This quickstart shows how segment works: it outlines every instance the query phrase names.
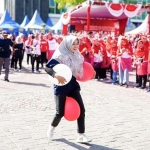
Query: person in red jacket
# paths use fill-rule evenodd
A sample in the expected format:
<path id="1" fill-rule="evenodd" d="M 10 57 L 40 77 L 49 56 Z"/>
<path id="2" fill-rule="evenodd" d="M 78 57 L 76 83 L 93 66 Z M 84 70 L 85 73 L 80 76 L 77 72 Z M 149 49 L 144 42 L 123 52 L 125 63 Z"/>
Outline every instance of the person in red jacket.
<path id="1" fill-rule="evenodd" d="M 81 37 L 80 40 L 79 50 L 82 55 L 83 55 L 84 59 L 84 61 L 91 63 L 91 46 L 88 46 L 90 45 L 86 42 L 85 38 Z"/>
<path id="2" fill-rule="evenodd" d="M 40 43 L 41 57 L 41 68 L 43 68 L 43 64 L 46 63 L 47 63 L 47 59 L 48 45 L 48 41 L 44 38 L 44 34 L 41 34 L 40 37 Z"/>
<path id="3" fill-rule="evenodd" d="M 96 37 L 93 41 L 93 43 L 91 49 L 93 53 L 93 58 L 94 56 L 93 61 L 93 66 L 96 73 L 95 79 L 97 79 L 99 81 L 101 77 L 101 65 L 103 58 L 102 57 L 102 53 L 100 51 L 100 47 L 101 49 L 99 41 Z"/>
<path id="4" fill-rule="evenodd" d="M 137 48 L 134 54 L 134 55 L 136 62 L 138 79 L 139 83 L 136 87 L 136 88 L 140 88 L 142 89 L 146 88 L 147 78 L 147 63 L 148 65 L 147 60 L 146 54 L 147 56 L 147 54 L 144 47 L 144 42 L 143 44 L 142 40 L 139 40 L 137 43 Z"/>
<path id="5" fill-rule="evenodd" d="M 133 70 L 132 69 L 132 58 L 133 52 L 131 46 L 129 45 L 129 41 L 125 38 L 123 37 L 120 42 L 118 48 L 117 55 L 120 57 L 118 57 L 119 73 L 119 80 L 120 86 L 126 85 L 124 86 L 127 88 L 128 88 L 129 80 L 129 71 Z"/>

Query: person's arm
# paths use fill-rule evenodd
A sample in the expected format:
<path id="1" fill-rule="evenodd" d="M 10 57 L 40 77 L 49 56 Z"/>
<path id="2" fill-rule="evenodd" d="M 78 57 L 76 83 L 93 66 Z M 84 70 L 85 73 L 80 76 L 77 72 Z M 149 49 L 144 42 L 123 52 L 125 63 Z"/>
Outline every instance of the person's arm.
<path id="1" fill-rule="evenodd" d="M 54 59 L 51 59 L 46 65 L 45 71 L 51 76 L 52 76 L 52 77 L 57 79 L 59 83 L 64 84 L 65 84 L 66 80 L 65 78 L 57 74 L 53 69 L 54 66 L 60 63 Z"/>
<path id="2" fill-rule="evenodd" d="M 54 66 L 60 63 L 54 59 L 52 59 L 49 61 L 48 62 L 46 65 L 45 71 L 50 75 L 51 75 L 53 78 L 55 73 L 56 73 L 53 69 Z"/>

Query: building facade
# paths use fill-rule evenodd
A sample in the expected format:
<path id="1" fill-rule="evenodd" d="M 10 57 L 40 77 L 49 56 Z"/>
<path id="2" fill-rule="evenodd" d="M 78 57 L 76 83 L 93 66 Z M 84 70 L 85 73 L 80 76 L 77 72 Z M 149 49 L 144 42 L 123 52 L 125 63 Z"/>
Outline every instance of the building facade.
<path id="1" fill-rule="evenodd" d="M 58 10 L 57 5 L 54 1 L 55 0 L 49 0 L 49 16 L 51 19 L 54 25 L 55 24 L 56 24 L 60 18 L 62 13 L 66 12 L 66 9 L 59 9 Z"/>
<path id="2" fill-rule="evenodd" d="M 35 10 L 39 10 L 38 11 L 43 21 L 46 22 L 47 18 L 48 18 L 49 10 L 49 0 L 5 0 L 5 4 L 4 5 L 5 9 L 7 9 L 11 16 L 13 20 L 14 20 L 20 24 L 23 20 L 26 14 L 30 19 L 31 19 L 35 11 Z"/>

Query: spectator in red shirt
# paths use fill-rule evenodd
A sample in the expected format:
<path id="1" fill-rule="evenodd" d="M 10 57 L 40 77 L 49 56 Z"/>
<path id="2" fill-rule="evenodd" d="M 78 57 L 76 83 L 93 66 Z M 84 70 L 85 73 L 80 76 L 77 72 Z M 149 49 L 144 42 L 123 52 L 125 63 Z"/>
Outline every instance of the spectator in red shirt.
<path id="1" fill-rule="evenodd" d="M 41 34 L 40 37 L 40 43 L 41 57 L 41 68 L 43 68 L 43 64 L 47 62 L 47 55 L 48 47 L 48 43 L 46 39 L 45 39 L 43 34 Z"/>
<path id="2" fill-rule="evenodd" d="M 83 56 L 84 57 L 84 61 L 91 63 L 91 46 L 89 46 L 87 42 L 86 43 L 84 38 L 80 38 L 80 41 L 79 50 Z"/>

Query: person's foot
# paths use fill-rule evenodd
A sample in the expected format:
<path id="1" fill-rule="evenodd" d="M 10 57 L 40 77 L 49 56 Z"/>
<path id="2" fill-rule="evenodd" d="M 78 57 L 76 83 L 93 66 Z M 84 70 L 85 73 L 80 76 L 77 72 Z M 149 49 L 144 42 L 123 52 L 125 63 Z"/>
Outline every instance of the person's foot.
<path id="1" fill-rule="evenodd" d="M 52 141 L 54 132 L 55 127 L 49 127 L 49 129 L 47 131 L 47 138 L 51 139 Z"/>
<path id="2" fill-rule="evenodd" d="M 141 86 L 140 89 L 145 89 L 145 86 Z"/>
<path id="3" fill-rule="evenodd" d="M 84 143 L 82 144 L 86 143 L 84 144 L 91 142 L 93 140 L 91 139 L 84 134 L 81 134 L 77 139 L 78 144 L 79 143 Z"/>
<path id="4" fill-rule="evenodd" d="M 150 92 L 150 88 L 148 88 L 147 92 Z"/>
<path id="5" fill-rule="evenodd" d="M 140 85 L 136 85 L 135 88 L 140 88 L 141 86 Z"/>
<path id="6" fill-rule="evenodd" d="M 120 83 L 120 86 L 123 86 L 123 83 Z"/>
<path id="7" fill-rule="evenodd" d="M 21 72 L 21 69 L 19 69 L 19 72 Z"/>
<path id="8" fill-rule="evenodd" d="M 126 83 L 125 88 L 128 88 L 128 84 L 127 85 Z"/>
<path id="9" fill-rule="evenodd" d="M 40 71 L 38 70 L 34 71 L 37 73 L 40 73 Z"/>
<path id="10" fill-rule="evenodd" d="M 3 79 L 8 82 L 10 81 L 7 79 Z"/>
<path id="11" fill-rule="evenodd" d="M 32 70 L 32 73 L 34 73 L 34 70 Z"/>
<path id="12" fill-rule="evenodd" d="M 102 79 L 101 77 L 100 81 L 104 81 L 103 77 Z"/>

